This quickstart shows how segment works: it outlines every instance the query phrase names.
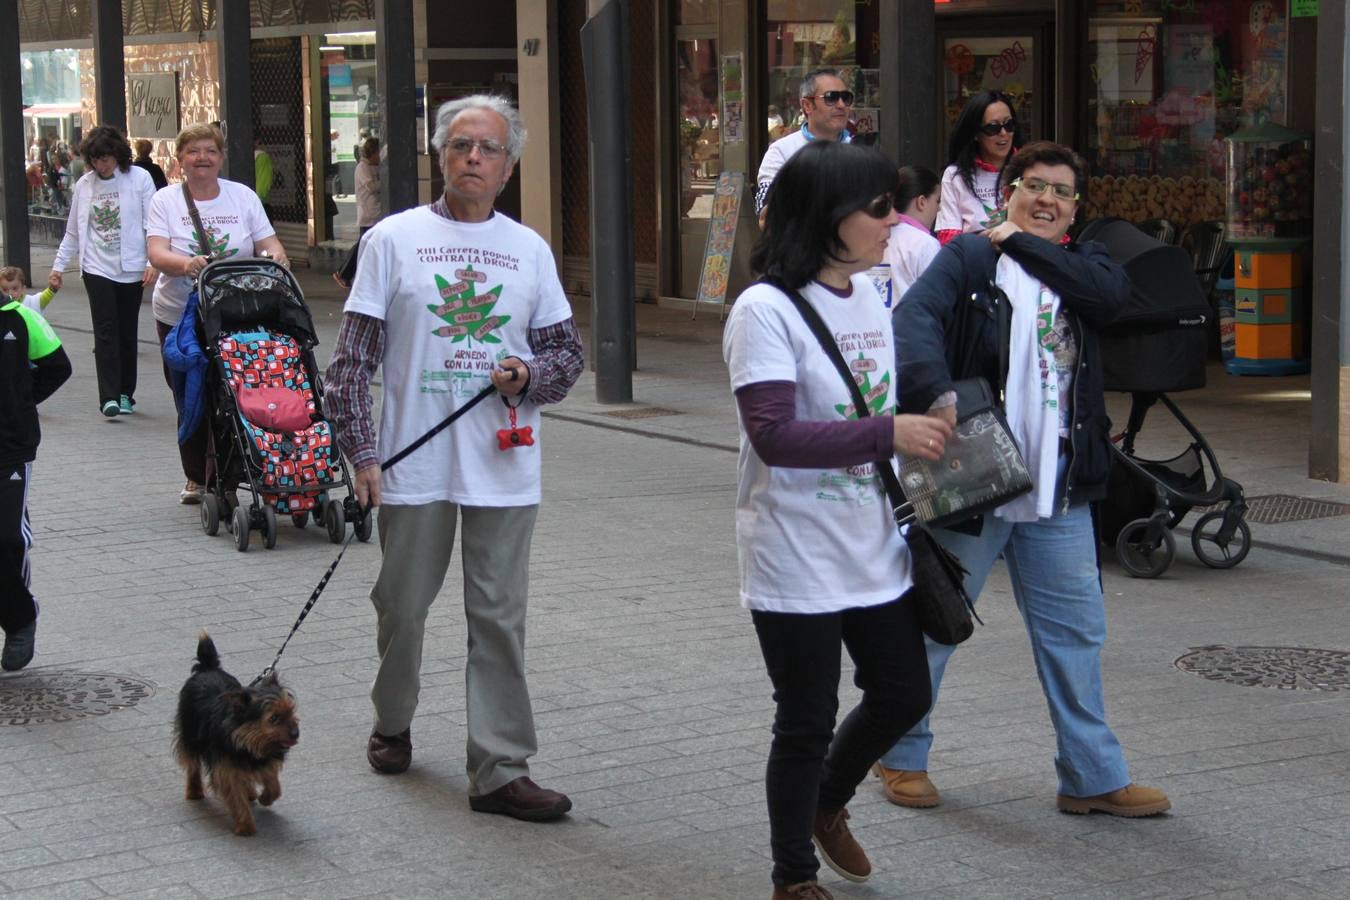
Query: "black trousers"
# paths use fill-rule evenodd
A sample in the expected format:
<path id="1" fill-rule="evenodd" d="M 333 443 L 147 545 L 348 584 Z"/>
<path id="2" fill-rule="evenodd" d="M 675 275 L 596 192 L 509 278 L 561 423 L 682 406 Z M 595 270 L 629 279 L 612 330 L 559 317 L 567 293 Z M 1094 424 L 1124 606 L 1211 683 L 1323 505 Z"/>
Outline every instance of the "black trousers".
<path id="1" fill-rule="evenodd" d="M 774 883 L 783 886 L 815 878 L 819 865 L 810 839 L 816 811 L 834 811 L 846 806 L 873 763 L 926 714 L 932 698 L 923 636 L 911 605 L 902 598 L 891 603 L 824 614 L 751 612 L 774 692 L 776 711 L 766 777 Z M 862 691 L 862 699 L 835 731 L 842 642 L 855 664 L 854 684 Z"/>
<path id="2" fill-rule="evenodd" d="M 134 397 L 137 378 L 137 340 L 138 320 L 144 285 L 140 281 L 125 283 L 88 273 L 81 273 L 88 295 L 94 334 L 94 348 L 100 405 L 109 400 L 118 401 L 121 396 Z"/>
<path id="3" fill-rule="evenodd" d="M 29 550 L 32 532 L 27 507 L 28 486 L 31 478 L 31 463 L 20 463 L 11 465 L 0 465 L 0 628 L 7 632 L 26 626 L 36 618 L 37 608 L 30 590 L 31 576 Z"/>
<path id="4" fill-rule="evenodd" d="M 206 485 L 208 481 L 208 458 L 210 427 L 210 415 L 204 417 L 199 426 L 186 442 L 179 444 L 180 460 L 185 478 L 200 485 Z M 156 320 L 157 336 L 162 350 L 168 335 L 174 326 Z M 172 379 L 166 363 L 162 362 L 164 379 L 172 391 Z"/>

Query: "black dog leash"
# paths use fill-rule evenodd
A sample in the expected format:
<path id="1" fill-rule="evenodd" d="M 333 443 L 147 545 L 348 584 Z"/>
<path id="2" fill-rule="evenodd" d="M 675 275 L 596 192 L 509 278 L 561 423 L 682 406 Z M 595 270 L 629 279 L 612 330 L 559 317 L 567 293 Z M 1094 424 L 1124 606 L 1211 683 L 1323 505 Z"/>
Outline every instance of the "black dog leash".
<path id="1" fill-rule="evenodd" d="M 271 663 L 251 682 L 250 686 L 256 685 L 273 673 L 289 642 L 298 630 L 326 587 L 355 535 L 354 529 L 347 537 L 337 555 L 314 589 Z M 418 449 L 495 391 L 495 387 L 490 384 L 440 423 L 381 464 L 381 473 L 396 464 Z M 362 511 L 366 515 L 372 514 L 368 508 Z"/>

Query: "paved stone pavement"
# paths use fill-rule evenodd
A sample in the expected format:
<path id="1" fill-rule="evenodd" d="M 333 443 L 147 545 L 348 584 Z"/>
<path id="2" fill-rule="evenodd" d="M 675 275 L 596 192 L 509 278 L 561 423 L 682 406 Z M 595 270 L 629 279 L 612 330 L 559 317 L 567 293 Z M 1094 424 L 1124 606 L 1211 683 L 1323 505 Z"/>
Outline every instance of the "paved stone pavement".
<path id="1" fill-rule="evenodd" d="M 195 508 L 179 506 L 172 403 L 160 376 L 147 303 L 143 311 L 138 415 L 105 421 L 96 412 L 88 310 L 75 278 L 49 309 L 78 373 L 43 409 L 44 438 L 33 489 L 36 588 L 43 603 L 36 661 L 24 674 L 0 676 L 0 698 L 42 706 L 63 673 L 114 673 L 148 682 L 152 696 L 102 716 L 44 724 L 0 724 L 0 895 L 7 897 L 463 897 L 467 898 L 768 897 L 769 858 L 762 778 L 773 707 L 748 615 L 737 606 L 733 520 L 735 430 L 713 316 L 642 306 L 635 412 L 664 406 L 676 415 L 620 419 L 594 402 L 590 376 L 543 423 L 546 496 L 534 543 L 528 661 L 541 743 L 534 776 L 572 795 L 576 811 L 564 822 L 535 826 L 469 812 L 464 794 L 461 579 L 454 566 L 430 622 L 413 770 L 401 777 L 376 776 L 363 760 L 375 659 L 368 594 L 379 562 L 377 546 L 354 544 L 322 600 L 288 649 L 281 672 L 300 698 L 304 733 L 283 774 L 284 797 L 259 815 L 258 837 L 235 838 L 217 801 L 188 802 L 169 751 L 171 712 L 200 628 L 210 630 L 231 669 L 246 680 L 268 662 L 335 550 L 320 531 L 283 524 L 276 549 L 237 553 L 228 536 L 203 536 Z M 1053 737 L 1005 577 L 996 572 L 980 604 L 987 626 L 954 658 L 938 709 L 932 771 L 946 802 L 927 812 L 890 807 L 869 779 L 851 807 L 854 828 L 878 870 L 866 886 L 825 878 L 838 897 L 1334 897 L 1350 895 L 1350 693 L 1240 686 L 1179 672 L 1172 662 L 1193 648 L 1222 644 L 1350 649 L 1345 518 L 1256 528 L 1259 545 L 1236 571 L 1203 569 L 1183 541 L 1175 566 L 1158 581 L 1129 580 L 1111 560 L 1104 569 L 1112 635 L 1105 656 L 1109 711 L 1137 778 L 1171 793 L 1173 814 L 1145 821 L 1065 816 L 1054 811 Z M 1254 494 L 1279 492 L 1346 500 L 1350 491 L 1302 478 L 1307 380 L 1223 385 L 1189 401 L 1228 469 Z M 340 312 L 331 282 L 302 273 L 328 354 Z"/>

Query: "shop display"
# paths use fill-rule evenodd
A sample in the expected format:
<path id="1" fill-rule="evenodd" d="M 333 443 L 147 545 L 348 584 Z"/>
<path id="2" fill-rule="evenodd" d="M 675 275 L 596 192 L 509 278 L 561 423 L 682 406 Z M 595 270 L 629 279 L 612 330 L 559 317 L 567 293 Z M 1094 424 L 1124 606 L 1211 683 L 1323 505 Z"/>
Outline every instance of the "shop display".
<path id="1" fill-rule="evenodd" d="M 1238 131 L 1227 138 L 1228 161 L 1227 172 L 1227 214 L 1229 239 L 1303 237 L 1311 234 L 1313 201 L 1311 153 L 1309 138 L 1282 126 L 1269 123 Z"/>
<path id="2" fill-rule="evenodd" d="M 1125 176 L 1107 175 L 1090 179 L 1085 208 L 1085 219 L 1112 216 L 1136 222 L 1157 218 L 1168 219 L 1179 229 L 1193 223 L 1221 219 L 1224 213 L 1224 197 L 1223 182 L 1217 178 L 1198 178 L 1188 175 L 1177 178 L 1154 175 L 1148 176 L 1131 175 Z"/>

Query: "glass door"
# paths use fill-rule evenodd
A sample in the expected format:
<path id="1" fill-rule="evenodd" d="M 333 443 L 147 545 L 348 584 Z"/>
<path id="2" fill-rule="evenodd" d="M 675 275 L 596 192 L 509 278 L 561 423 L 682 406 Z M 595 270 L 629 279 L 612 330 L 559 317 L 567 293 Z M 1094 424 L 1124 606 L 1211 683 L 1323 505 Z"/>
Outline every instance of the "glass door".
<path id="1" fill-rule="evenodd" d="M 721 171 L 720 94 L 716 32 L 712 28 L 697 36 L 682 28 L 675 42 L 675 130 L 678 137 L 677 163 L 680 261 L 677 291 L 680 297 L 696 297 L 717 178 Z"/>

